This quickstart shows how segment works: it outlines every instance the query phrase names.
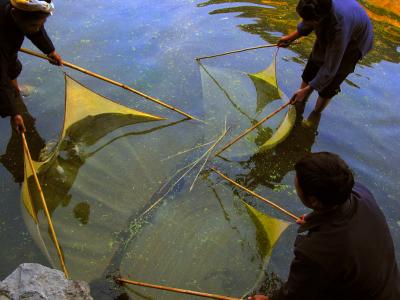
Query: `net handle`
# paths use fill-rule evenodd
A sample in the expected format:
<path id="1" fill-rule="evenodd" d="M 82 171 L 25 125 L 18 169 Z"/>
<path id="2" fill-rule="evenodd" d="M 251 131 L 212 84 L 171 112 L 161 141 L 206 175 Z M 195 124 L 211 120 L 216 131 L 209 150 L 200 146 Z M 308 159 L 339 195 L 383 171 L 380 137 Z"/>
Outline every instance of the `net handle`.
<path id="1" fill-rule="evenodd" d="M 133 88 L 121 83 L 101 75 L 83 68 L 63 60 L 63 66 L 65 66 L 83 73 L 96 78 L 117 86 L 134 93 L 146 99 L 156 103 L 162 106 L 178 113 L 190 119 L 203 122 L 205 122 L 181 110 L 158 99 L 148 95 Z M 50 60 L 47 56 L 25 48 L 21 48 L 20 51 L 27 54 L 44 59 L 50 61 Z"/>
<path id="2" fill-rule="evenodd" d="M 39 193 L 42 206 L 46 216 L 52 238 L 55 245 L 62 269 L 64 273 L 66 278 L 69 279 L 68 273 L 61 250 L 54 228 L 48 208 L 45 199 L 42 189 L 35 170 L 28 145 L 26 140 L 25 133 L 21 131 L 21 136 L 23 148 L 33 175 L 36 187 Z"/>

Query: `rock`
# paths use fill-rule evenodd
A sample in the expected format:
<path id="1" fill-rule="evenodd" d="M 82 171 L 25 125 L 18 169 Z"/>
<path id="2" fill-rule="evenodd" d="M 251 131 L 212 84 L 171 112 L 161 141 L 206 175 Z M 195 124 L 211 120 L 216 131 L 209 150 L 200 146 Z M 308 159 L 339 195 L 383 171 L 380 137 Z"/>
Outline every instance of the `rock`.
<path id="1" fill-rule="evenodd" d="M 0 300 L 20 300 L 24 299 L 35 300 L 94 300 L 90 295 L 90 289 L 88 283 L 81 281 L 67 280 L 61 271 L 48 268 L 39 264 L 31 263 L 26 263 L 20 265 L 12 274 L 7 277 L 4 281 L 0 282 Z"/>

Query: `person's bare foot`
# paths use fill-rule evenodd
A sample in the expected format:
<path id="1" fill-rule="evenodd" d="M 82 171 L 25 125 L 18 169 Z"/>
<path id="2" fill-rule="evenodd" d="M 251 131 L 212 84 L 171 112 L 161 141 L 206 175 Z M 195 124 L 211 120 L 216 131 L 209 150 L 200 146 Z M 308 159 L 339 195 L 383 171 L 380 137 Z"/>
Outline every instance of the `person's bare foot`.
<path id="1" fill-rule="evenodd" d="M 15 80 L 11 80 L 11 83 L 16 90 L 18 90 L 23 97 L 27 97 L 36 92 L 37 92 L 37 88 L 34 86 L 26 84 L 21 86 L 18 83 L 17 79 L 13 79 Z"/>
<path id="2" fill-rule="evenodd" d="M 306 120 L 303 120 L 302 125 L 304 127 L 313 128 L 317 128 L 321 117 L 321 113 L 315 112 L 317 111 L 312 111 Z"/>
<path id="3" fill-rule="evenodd" d="M 20 88 L 18 84 L 17 79 L 13 79 L 15 80 L 11 80 L 11 83 L 14 88 L 18 91 L 20 91 Z"/>
<path id="4" fill-rule="evenodd" d="M 19 89 L 20 93 L 23 97 L 27 97 L 37 92 L 37 88 L 35 86 L 29 85 L 22 85 L 18 87 L 20 88 Z"/>

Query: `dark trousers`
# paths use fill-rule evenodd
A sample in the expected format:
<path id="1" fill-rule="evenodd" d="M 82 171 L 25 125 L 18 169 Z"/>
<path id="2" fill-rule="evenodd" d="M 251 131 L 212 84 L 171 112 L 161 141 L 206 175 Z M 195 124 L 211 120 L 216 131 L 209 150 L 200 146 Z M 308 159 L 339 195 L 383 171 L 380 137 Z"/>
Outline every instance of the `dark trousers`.
<path id="1" fill-rule="evenodd" d="M 12 62 L 8 64 L 7 73 L 9 79 L 12 80 L 16 79 L 20 74 L 22 70 L 22 65 L 18 58 L 15 58 Z M 5 99 L 0 99 L 0 116 L 4 118 L 9 116 L 12 115 L 12 109 L 10 106 L 9 102 Z M 14 92 L 16 93 L 15 98 L 19 97 L 19 95 L 17 95 L 17 91 Z M 4 93 L 1 93 L 2 97 L 6 97 Z M 14 87 L 10 85 L 10 89 L 14 89 Z"/>
<path id="2" fill-rule="evenodd" d="M 338 70 L 329 85 L 319 92 L 319 96 L 326 99 L 329 99 L 333 97 L 341 91 L 340 86 L 350 73 L 354 72 L 355 67 L 358 62 L 361 58 L 361 52 L 355 47 L 350 46 L 346 50 L 341 62 Z M 302 78 L 304 82 L 308 83 L 314 79 L 320 69 L 321 65 L 314 61 L 313 60 L 311 55 L 302 74 Z"/>
<path id="3" fill-rule="evenodd" d="M 20 74 L 22 70 L 22 65 L 19 59 L 17 58 L 14 62 L 10 63 L 8 69 L 8 75 L 11 80 L 13 80 L 17 78 Z"/>

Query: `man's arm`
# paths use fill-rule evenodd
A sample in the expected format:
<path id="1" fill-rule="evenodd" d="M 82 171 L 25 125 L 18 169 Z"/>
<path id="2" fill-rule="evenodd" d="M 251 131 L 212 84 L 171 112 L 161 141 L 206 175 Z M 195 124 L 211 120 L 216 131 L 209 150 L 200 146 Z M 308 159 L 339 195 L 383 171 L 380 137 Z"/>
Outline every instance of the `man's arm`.
<path id="1" fill-rule="evenodd" d="M 278 46 L 281 47 L 285 47 L 287 46 L 294 41 L 303 36 L 306 36 L 310 34 L 314 29 L 314 27 L 310 25 L 308 25 L 303 22 L 302 22 L 300 23 L 299 23 L 296 30 L 290 34 L 283 37 L 278 41 Z"/>
<path id="2" fill-rule="evenodd" d="M 303 36 L 307 36 L 308 35 L 315 29 L 313 25 L 307 23 L 301 22 L 297 25 L 297 30 L 292 33 L 288 35 L 281 38 L 278 43 L 278 46 L 283 47 L 285 47 L 297 39 Z M 300 89 L 295 92 L 291 99 L 292 103 L 299 101 L 302 101 L 310 95 L 313 90 L 312 86 L 306 85 Z"/>
<path id="3" fill-rule="evenodd" d="M 11 118 L 12 124 L 15 129 L 25 131 L 24 123 L 22 117 L 19 112 L 17 106 L 15 105 L 17 97 L 21 97 L 19 91 L 12 85 L 10 77 L 8 75 L 7 68 L 8 64 L 2 53 L 0 51 L 0 107 L 7 111 L 5 113 L 9 114 Z"/>
<path id="4" fill-rule="evenodd" d="M 39 49 L 51 59 L 50 62 L 53 64 L 58 65 L 62 65 L 62 59 L 60 55 L 55 51 L 55 48 L 53 44 L 44 27 L 43 25 L 42 28 L 37 32 L 33 34 L 27 35 L 27 36 L 38 49 Z"/>
<path id="5" fill-rule="evenodd" d="M 327 45 L 324 62 L 317 74 L 313 80 L 308 83 L 314 89 L 320 92 L 327 86 L 328 86 L 337 73 L 350 40 L 350 34 L 347 29 L 342 29 L 337 31 L 334 36 Z"/>
<path id="6" fill-rule="evenodd" d="M 288 281 L 278 290 L 274 292 L 272 296 L 269 297 L 269 300 L 301 300 L 318 299 L 321 294 L 320 290 L 325 290 L 329 282 L 326 272 L 322 269 L 320 265 L 313 261 L 303 254 L 295 250 L 295 257 L 291 264 Z"/>
<path id="7" fill-rule="evenodd" d="M 53 44 L 44 27 L 43 25 L 40 30 L 37 32 L 33 34 L 27 35 L 27 36 L 37 48 L 41 50 L 44 54 L 48 55 L 52 52 L 56 50 Z"/>
<path id="8" fill-rule="evenodd" d="M 12 84 L 9 76 L 8 75 L 7 68 L 8 64 L 6 60 L 0 50 L 0 99 L 1 103 L 0 103 L 3 108 L 7 110 L 7 113 L 13 116 L 18 114 L 18 112 L 14 99 L 18 96 L 18 92 Z"/>

